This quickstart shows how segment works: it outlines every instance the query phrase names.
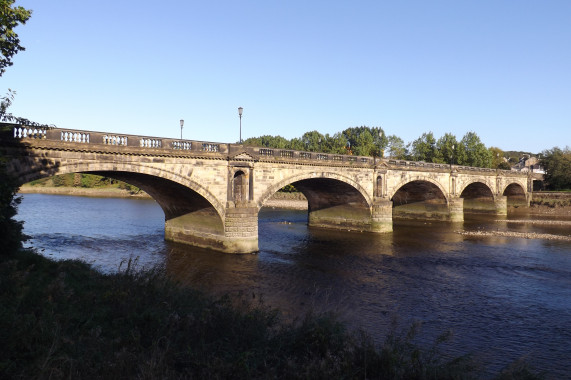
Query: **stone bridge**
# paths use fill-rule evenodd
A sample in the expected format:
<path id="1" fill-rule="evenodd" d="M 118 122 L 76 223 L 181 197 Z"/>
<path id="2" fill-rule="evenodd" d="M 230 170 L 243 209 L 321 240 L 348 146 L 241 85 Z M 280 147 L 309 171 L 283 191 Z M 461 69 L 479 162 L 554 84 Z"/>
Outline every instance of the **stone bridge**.
<path id="1" fill-rule="evenodd" d="M 442 164 L 254 147 L 230 144 L 50 128 L 36 128 L 1 124 L 0 146 L 6 159 L 7 171 L 17 177 L 19 185 L 44 177 L 69 173 L 92 173 L 121 180 L 141 188 L 156 200 L 165 213 L 165 239 L 226 252 L 241 253 L 258 251 L 258 213 L 268 199 L 285 185 L 292 184 L 308 199 L 308 225 L 315 227 L 375 233 L 392 232 L 394 219 L 406 218 L 460 221 L 472 213 L 491 213 L 505 215 L 509 206 L 528 206 L 534 180 L 528 173 Z"/>

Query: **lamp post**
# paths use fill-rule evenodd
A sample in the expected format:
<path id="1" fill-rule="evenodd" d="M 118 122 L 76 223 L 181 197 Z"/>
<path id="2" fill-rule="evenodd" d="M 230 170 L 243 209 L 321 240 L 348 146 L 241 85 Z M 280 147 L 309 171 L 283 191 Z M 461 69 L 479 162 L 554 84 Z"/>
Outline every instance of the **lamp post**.
<path id="1" fill-rule="evenodd" d="M 243 112 L 243 107 L 238 107 L 238 111 L 240 122 L 240 131 L 239 140 L 240 144 L 242 143 L 241 132 L 241 120 Z"/>
<path id="2" fill-rule="evenodd" d="M 182 119 L 180 120 L 181 136 L 181 141 L 182 139 L 182 133 L 184 122 L 184 120 Z"/>
<path id="3" fill-rule="evenodd" d="M 453 144 L 451 148 L 452 148 L 451 156 L 451 160 L 450 167 L 452 170 L 452 166 L 454 161 L 454 153 L 455 145 Z"/>

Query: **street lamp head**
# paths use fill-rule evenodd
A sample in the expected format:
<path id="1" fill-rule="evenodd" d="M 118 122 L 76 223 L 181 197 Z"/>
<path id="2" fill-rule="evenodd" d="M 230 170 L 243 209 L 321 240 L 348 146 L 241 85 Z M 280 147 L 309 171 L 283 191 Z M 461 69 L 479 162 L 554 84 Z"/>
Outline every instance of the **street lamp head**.
<path id="1" fill-rule="evenodd" d="M 240 117 L 242 116 L 243 112 L 243 107 L 238 107 L 238 113 Z"/>
<path id="2" fill-rule="evenodd" d="M 182 119 L 181 118 L 180 123 L 181 128 L 182 128 L 184 124 L 184 120 Z"/>

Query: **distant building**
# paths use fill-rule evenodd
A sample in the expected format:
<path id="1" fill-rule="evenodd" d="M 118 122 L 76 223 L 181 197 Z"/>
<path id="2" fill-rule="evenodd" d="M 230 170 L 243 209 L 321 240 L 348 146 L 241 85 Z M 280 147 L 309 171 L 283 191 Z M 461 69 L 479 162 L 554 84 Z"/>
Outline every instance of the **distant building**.
<path id="1" fill-rule="evenodd" d="M 512 170 L 526 172 L 530 171 L 536 173 L 545 174 L 544 168 L 539 165 L 539 160 L 537 157 L 533 157 L 523 156 L 517 164 L 512 167 Z"/>

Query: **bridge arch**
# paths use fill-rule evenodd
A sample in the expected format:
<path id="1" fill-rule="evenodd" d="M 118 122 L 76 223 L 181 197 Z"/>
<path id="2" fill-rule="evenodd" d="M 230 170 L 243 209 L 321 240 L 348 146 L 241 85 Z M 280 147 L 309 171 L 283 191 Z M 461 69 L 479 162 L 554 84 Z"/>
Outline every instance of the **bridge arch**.
<path id="1" fill-rule="evenodd" d="M 225 214 L 225 210 L 223 206 L 210 191 L 198 183 L 177 173 L 147 165 L 143 163 L 130 161 L 126 163 L 121 161 L 113 162 L 76 162 L 56 161 L 51 169 L 45 170 L 46 163 L 42 162 L 43 165 L 29 165 L 28 170 L 24 176 L 17 176 L 19 179 L 19 185 L 30 182 L 34 180 L 63 174 L 76 173 L 105 173 L 105 175 L 112 177 L 123 177 L 126 183 L 130 181 L 127 177 L 136 175 L 141 176 L 161 178 L 172 182 L 192 190 L 206 200 L 216 211 L 219 217 L 223 219 Z M 148 190 L 140 178 L 133 184 L 143 189 L 156 199 Z M 117 178 L 119 181 L 123 178 Z"/>
<path id="2" fill-rule="evenodd" d="M 493 189 L 493 184 L 489 181 L 483 180 L 480 178 L 473 178 L 467 180 L 460 192 L 460 198 L 463 198 L 463 207 L 464 213 L 496 213 L 496 201 L 497 195 L 494 194 Z"/>
<path id="3" fill-rule="evenodd" d="M 477 184 L 480 184 L 484 186 L 489 190 L 489 194 L 494 195 L 494 187 L 493 182 L 486 178 L 471 178 L 461 182 L 461 187 L 457 190 L 460 195 L 470 186 L 474 187 L 474 183 L 480 189 L 485 192 L 485 189 L 479 185 Z"/>
<path id="4" fill-rule="evenodd" d="M 398 219 L 413 219 L 444 220 L 449 219 L 449 201 L 448 194 L 443 185 L 434 179 L 424 176 L 414 176 L 402 180 L 397 187 L 395 187 L 391 193 L 392 209 L 392 217 Z"/>
<path id="5" fill-rule="evenodd" d="M 402 188 L 406 185 L 410 183 L 417 182 L 427 182 L 433 185 L 439 189 L 447 203 L 449 200 L 447 195 L 448 191 L 444 188 L 440 182 L 433 179 L 427 176 L 413 176 L 415 177 L 410 177 L 402 180 L 393 188 L 391 192 L 388 193 L 388 198 L 392 200 L 395 194 Z"/>
<path id="6" fill-rule="evenodd" d="M 525 186 L 518 182 L 511 182 L 506 185 L 501 194 L 507 198 L 507 205 L 515 207 L 522 206 L 527 206 L 527 195 L 525 190 Z"/>
<path id="7" fill-rule="evenodd" d="M 351 187 L 362 196 L 363 200 L 370 209 L 372 201 L 368 193 L 359 183 L 348 177 L 330 172 L 320 172 L 318 173 L 305 173 L 292 176 L 282 180 L 271 186 L 258 198 L 257 206 L 259 210 L 269 198 L 270 198 L 277 192 L 285 186 L 291 184 L 302 181 L 318 179 L 329 179 L 338 181 L 350 186 Z"/>
<path id="8" fill-rule="evenodd" d="M 258 203 L 258 210 L 262 207 L 265 201 L 285 185 L 292 184 L 308 199 L 308 225 L 313 227 L 359 231 L 372 231 L 375 227 L 373 222 L 371 197 L 363 187 L 350 178 L 337 173 L 325 172 L 315 172 L 292 176 L 269 187 L 261 196 Z"/>

